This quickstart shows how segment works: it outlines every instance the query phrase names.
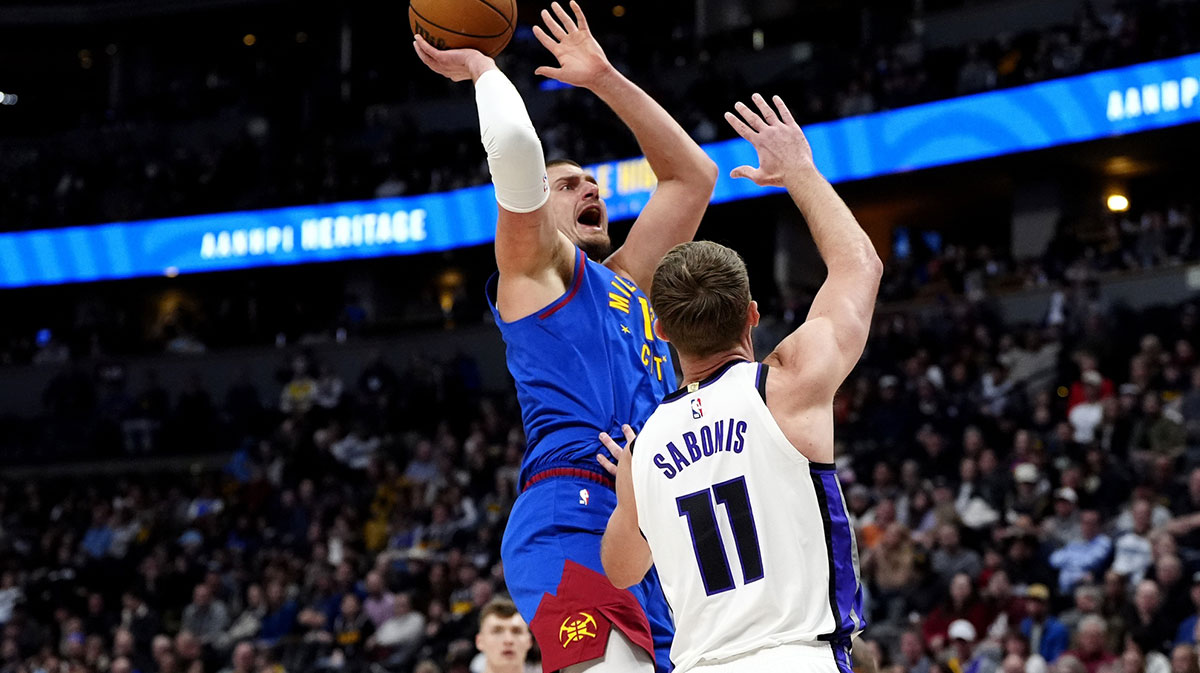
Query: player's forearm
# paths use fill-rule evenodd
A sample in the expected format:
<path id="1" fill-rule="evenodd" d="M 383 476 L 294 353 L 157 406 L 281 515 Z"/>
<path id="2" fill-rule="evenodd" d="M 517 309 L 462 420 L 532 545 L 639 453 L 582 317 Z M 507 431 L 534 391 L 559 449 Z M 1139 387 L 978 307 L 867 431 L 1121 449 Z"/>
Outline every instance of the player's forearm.
<path id="1" fill-rule="evenodd" d="M 614 68 L 595 81 L 589 88 L 613 110 L 633 133 L 659 182 L 676 181 L 695 184 L 697 188 L 711 190 L 717 179 L 717 166 L 661 105 L 635 84 Z"/>
<path id="2" fill-rule="evenodd" d="M 619 505 L 612 516 L 601 541 L 601 561 L 606 575 L 614 586 L 624 589 L 641 581 L 652 564 L 649 549 L 645 539 L 641 537 L 635 521 L 631 521 L 626 512 Z"/>
<path id="3" fill-rule="evenodd" d="M 541 144 L 520 94 L 508 79 L 493 65 L 476 74 L 473 70 L 482 142 L 487 153 L 490 172 L 495 186 L 497 200 L 506 210 L 516 213 L 524 213 L 536 210 L 544 204 L 549 194 L 545 179 L 545 162 Z"/>
<path id="4" fill-rule="evenodd" d="M 882 264 L 871 241 L 849 209 L 827 180 L 812 166 L 785 177 L 785 185 L 793 200 L 805 218 L 820 254 L 831 274 L 861 274 L 878 278 L 882 273 Z"/>

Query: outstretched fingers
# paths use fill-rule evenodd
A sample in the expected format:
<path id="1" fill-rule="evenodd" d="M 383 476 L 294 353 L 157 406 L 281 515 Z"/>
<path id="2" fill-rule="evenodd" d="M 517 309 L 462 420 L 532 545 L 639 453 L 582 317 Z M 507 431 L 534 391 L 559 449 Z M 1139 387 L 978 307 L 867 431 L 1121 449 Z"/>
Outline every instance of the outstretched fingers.
<path id="1" fill-rule="evenodd" d="M 568 34 L 577 31 L 578 28 L 574 20 L 558 2 L 553 2 L 551 7 Z"/>
<path id="2" fill-rule="evenodd" d="M 753 143 L 753 138 L 757 135 L 755 131 L 745 124 L 741 119 L 731 112 L 725 112 L 724 117 L 734 130 L 744 139 Z"/>
<path id="3" fill-rule="evenodd" d="M 556 40 L 561 41 L 566 38 L 567 33 L 564 29 L 554 18 L 548 10 L 543 9 L 541 12 L 541 18 L 549 30 Z"/>
<path id="4" fill-rule="evenodd" d="M 760 132 L 766 128 L 766 125 L 761 118 L 744 103 L 738 101 L 734 107 L 737 112 L 745 121 L 747 125 L 757 132 Z"/>
<path id="5" fill-rule="evenodd" d="M 752 99 L 766 123 L 770 125 L 778 123 L 779 119 L 774 111 L 761 94 L 756 93 L 752 95 Z"/>
<path id="6" fill-rule="evenodd" d="M 544 47 L 553 52 L 558 45 L 558 42 L 548 35 L 540 26 L 534 25 L 532 31 L 535 37 Z"/>
<path id="7" fill-rule="evenodd" d="M 773 96 L 773 101 L 779 112 L 779 115 L 783 122 L 788 125 L 797 126 L 797 124 L 793 116 L 781 97 L 777 95 Z"/>
<path id="8" fill-rule="evenodd" d="M 576 22 L 580 30 L 588 30 L 588 24 L 585 15 L 576 0 L 570 0 L 570 6 L 574 14 Z"/>

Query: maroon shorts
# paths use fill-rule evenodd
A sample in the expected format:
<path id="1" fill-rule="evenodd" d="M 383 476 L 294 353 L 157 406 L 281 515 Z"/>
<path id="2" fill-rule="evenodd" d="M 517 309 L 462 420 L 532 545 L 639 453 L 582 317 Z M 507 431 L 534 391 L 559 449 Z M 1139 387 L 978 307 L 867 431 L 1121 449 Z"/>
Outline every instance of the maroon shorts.
<path id="1" fill-rule="evenodd" d="M 646 651 L 653 661 L 655 653 L 649 622 L 641 605 L 630 591 L 617 589 L 605 576 L 568 559 L 564 565 L 562 578 L 555 594 L 545 593 L 529 626 L 542 652 L 544 672 L 558 671 L 568 666 L 603 657 L 611 630 L 616 627 L 632 642 Z"/>

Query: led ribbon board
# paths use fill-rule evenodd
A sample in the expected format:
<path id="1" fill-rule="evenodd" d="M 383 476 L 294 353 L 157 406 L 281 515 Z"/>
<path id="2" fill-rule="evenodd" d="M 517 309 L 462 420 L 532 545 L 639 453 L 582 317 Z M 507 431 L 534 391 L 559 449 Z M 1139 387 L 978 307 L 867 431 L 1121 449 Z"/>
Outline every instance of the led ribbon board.
<path id="1" fill-rule="evenodd" d="M 0 288 L 204 272 L 425 253 L 492 242 L 497 209 L 490 184 L 450 192 L 408 197 L 0 234 Z M 820 170 L 834 183 L 993 157 L 1200 121 L 1200 53 L 1171 59 L 808 126 L 806 132 Z M 613 221 L 637 216 L 651 195 L 657 182 L 644 158 L 591 165 Z M 713 203 L 758 197 L 776 191 L 727 177 L 734 166 L 757 163 L 751 145 L 737 139 L 704 146 L 721 170 Z"/>

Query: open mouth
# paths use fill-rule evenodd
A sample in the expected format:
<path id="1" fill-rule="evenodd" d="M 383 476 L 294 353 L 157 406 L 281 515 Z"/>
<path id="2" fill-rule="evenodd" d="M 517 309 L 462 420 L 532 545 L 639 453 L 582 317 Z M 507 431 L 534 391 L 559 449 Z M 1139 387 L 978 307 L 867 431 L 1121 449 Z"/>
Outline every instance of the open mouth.
<path id="1" fill-rule="evenodd" d="M 577 217 L 577 223 L 583 226 L 596 228 L 600 228 L 602 216 L 602 211 L 599 205 L 589 205 L 582 210 Z"/>

